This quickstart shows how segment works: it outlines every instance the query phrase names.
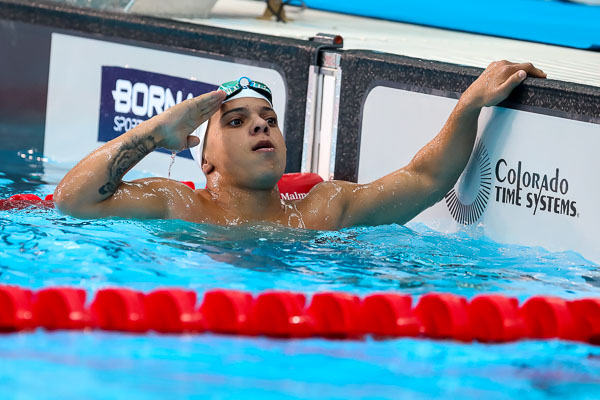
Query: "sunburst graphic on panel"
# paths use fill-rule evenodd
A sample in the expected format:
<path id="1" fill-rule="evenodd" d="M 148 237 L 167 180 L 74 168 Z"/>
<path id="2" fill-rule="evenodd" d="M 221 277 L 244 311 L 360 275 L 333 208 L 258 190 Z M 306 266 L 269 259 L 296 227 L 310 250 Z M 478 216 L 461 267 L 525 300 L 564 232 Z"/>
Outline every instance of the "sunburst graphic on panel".
<path id="1" fill-rule="evenodd" d="M 469 163 L 454 188 L 449 191 L 445 196 L 446 204 L 451 214 L 456 221 L 462 224 L 467 225 L 475 223 L 481 216 L 485 210 L 490 197 L 492 180 L 492 170 L 488 152 L 484 144 L 479 140 L 476 145 Z"/>

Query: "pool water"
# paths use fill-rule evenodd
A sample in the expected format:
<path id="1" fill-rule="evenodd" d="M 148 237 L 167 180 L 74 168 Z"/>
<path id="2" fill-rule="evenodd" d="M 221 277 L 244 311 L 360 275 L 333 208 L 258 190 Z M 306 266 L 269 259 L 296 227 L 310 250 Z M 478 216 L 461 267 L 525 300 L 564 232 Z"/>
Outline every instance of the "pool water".
<path id="1" fill-rule="evenodd" d="M 500 293 L 524 299 L 540 294 L 573 298 L 597 296 L 600 279 L 598 266 L 574 252 L 551 253 L 543 249 L 496 243 L 478 234 L 477 228 L 451 235 L 437 233 L 422 225 L 365 227 L 329 232 L 293 230 L 272 225 L 218 227 L 177 221 L 101 220 L 78 220 L 51 210 L 0 211 L 0 283 L 39 288 L 51 285 L 72 285 L 88 290 L 89 295 L 105 286 L 123 286 L 145 291 L 164 286 L 186 287 L 201 294 L 212 288 L 240 289 L 255 292 L 276 288 L 311 293 L 334 290 L 364 295 L 376 291 L 394 291 L 418 296 L 433 291 L 449 292 L 469 297 L 482 293 Z M 563 341 L 524 341 L 501 345 L 469 344 L 421 339 L 339 341 L 319 339 L 283 340 L 223 336 L 209 334 L 176 336 L 155 334 L 139 335 L 99 332 L 38 332 L 0 335 L 0 398 L 163 398 L 167 397 L 230 398 L 458 398 L 600 398 L 600 347 Z M 39 160 L 1 152 L 0 199 L 20 192 L 42 195 L 50 194 L 69 166 Z"/>

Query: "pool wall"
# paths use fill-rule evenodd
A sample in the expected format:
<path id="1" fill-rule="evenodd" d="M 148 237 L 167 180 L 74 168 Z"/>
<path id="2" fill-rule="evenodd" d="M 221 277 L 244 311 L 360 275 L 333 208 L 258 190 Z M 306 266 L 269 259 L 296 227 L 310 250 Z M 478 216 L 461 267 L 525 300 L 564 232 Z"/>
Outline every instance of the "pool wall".
<path id="1" fill-rule="evenodd" d="M 600 144 L 600 88 L 547 79 L 528 79 L 505 101 L 496 107 L 485 108 L 480 118 L 476 148 L 466 169 L 456 185 L 443 200 L 414 219 L 440 231 L 451 232 L 466 229 L 504 243 L 516 243 L 531 246 L 542 246 L 553 251 L 575 250 L 597 262 L 600 258 L 597 242 L 596 228 L 600 222 L 600 212 L 597 206 L 600 193 L 593 171 L 598 168 L 596 150 Z M 459 96 L 480 73 L 481 69 L 364 51 L 345 51 L 340 62 L 345 77 L 360 77 L 360 79 L 342 79 L 339 115 L 339 131 L 335 167 L 335 178 L 366 183 L 406 165 L 418 150 L 437 134 L 455 105 Z"/>
<path id="2" fill-rule="evenodd" d="M 76 8 L 50 2 L 0 1 L 0 50 L 2 54 L 0 86 L 0 117 L 2 121 L 0 135 L 11 149 L 32 149 L 58 161 L 74 162 L 97 146 L 101 119 L 101 101 L 102 65 L 140 71 L 140 80 L 147 79 L 147 73 L 160 74 L 164 80 L 162 87 L 172 89 L 173 97 L 182 89 L 184 99 L 190 91 L 176 78 L 213 85 L 222 83 L 224 74 L 231 79 L 247 74 L 249 69 L 263 71 L 275 88 L 275 101 L 281 104 L 279 109 L 288 148 L 301 148 L 308 76 L 306 66 L 310 64 L 319 45 L 311 42 L 285 38 L 270 37 L 210 27 L 204 27 L 168 20 Z M 61 132 L 53 141 L 69 141 L 71 157 L 45 148 L 49 141 L 45 136 L 66 128 L 72 132 Z M 299 169 L 300 152 L 289 151 L 286 170 L 295 171 Z M 152 173 L 167 171 L 161 165 L 170 161 L 169 155 L 164 155 L 159 167 L 149 168 Z M 79 68 L 95 68 L 92 83 Z M 144 118 L 132 113 L 121 113 L 125 117 Z M 12 126 L 18 126 L 21 131 L 17 136 Z M 78 140 L 85 140 L 86 144 L 79 146 Z M 57 63 L 52 70 L 52 60 Z M 178 164 L 188 167 L 183 161 Z"/>
<path id="3" fill-rule="evenodd" d="M 53 2 L 0 1 L 0 138 L 4 139 L 3 150 L 23 152 L 22 156 L 42 155 L 56 161 L 72 164 L 102 143 L 177 101 L 207 91 L 222 81 L 249 74 L 274 88 L 275 107 L 282 118 L 288 153 L 287 172 L 318 171 L 323 177 L 366 182 L 406 165 L 416 151 L 439 131 L 462 91 L 481 73 L 481 69 L 362 50 L 333 49 L 322 42 L 255 34 L 137 15 L 112 13 L 69 7 Z M 600 88 L 552 80 L 527 79 L 504 103 L 482 112 L 476 150 L 460 181 L 444 200 L 414 219 L 441 231 L 452 232 L 467 227 L 499 241 L 546 247 L 551 250 L 575 250 L 597 262 L 600 258 L 594 229 L 600 224 L 600 212 L 597 207 L 600 191 L 592 172 L 598 168 L 595 148 L 600 148 Z M 174 165 L 172 177 L 202 184 L 202 176 L 184 153 Z M 152 174 L 166 175 L 171 155 L 157 152 L 138 165 Z"/>

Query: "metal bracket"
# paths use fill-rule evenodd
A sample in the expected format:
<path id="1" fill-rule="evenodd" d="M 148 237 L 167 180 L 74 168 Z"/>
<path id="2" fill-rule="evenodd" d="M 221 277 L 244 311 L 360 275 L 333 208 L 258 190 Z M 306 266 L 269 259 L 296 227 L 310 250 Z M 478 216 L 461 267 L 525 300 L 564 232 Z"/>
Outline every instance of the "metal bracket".
<path id="1" fill-rule="evenodd" d="M 343 47 L 343 39 L 337 35 L 320 34 L 310 39 L 321 44 L 315 54 L 314 64 L 310 66 L 305 118 L 305 127 L 301 167 L 301 172 L 316 172 L 325 180 L 333 179 L 333 175 L 335 168 L 335 163 L 340 96 L 342 71 L 340 67 L 341 53 L 334 51 Z"/>

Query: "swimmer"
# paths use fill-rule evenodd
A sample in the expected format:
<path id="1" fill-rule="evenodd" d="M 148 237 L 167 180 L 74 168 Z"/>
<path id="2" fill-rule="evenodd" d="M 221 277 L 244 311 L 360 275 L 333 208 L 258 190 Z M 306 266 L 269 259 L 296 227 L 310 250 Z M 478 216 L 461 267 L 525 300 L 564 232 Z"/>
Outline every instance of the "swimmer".
<path id="1" fill-rule="evenodd" d="M 296 228 L 331 230 L 360 225 L 403 224 L 442 199 L 455 184 L 470 158 L 477 132 L 478 118 L 483 107 L 496 105 L 507 97 L 527 76 L 543 78 L 547 75 L 529 63 L 519 64 L 501 61 L 492 63 L 462 95 L 439 134 L 419 151 L 408 165 L 369 184 L 359 184 L 342 181 L 327 181 L 314 186 L 304 199 L 293 201 L 281 200 L 277 185 L 286 165 L 286 147 L 277 116 L 273 109 L 270 90 L 265 85 L 245 79 L 224 84 L 217 90 L 183 102 L 148 120 L 96 150 L 79 162 L 61 181 L 54 192 L 54 201 L 61 212 L 80 218 L 116 217 L 147 219 L 179 219 L 201 223 L 228 225 L 268 222 Z M 159 147 L 177 151 L 190 148 L 198 160 L 207 181 L 206 189 L 193 190 L 181 182 L 163 178 L 148 178 L 125 182 L 122 177 L 144 157 Z"/>

